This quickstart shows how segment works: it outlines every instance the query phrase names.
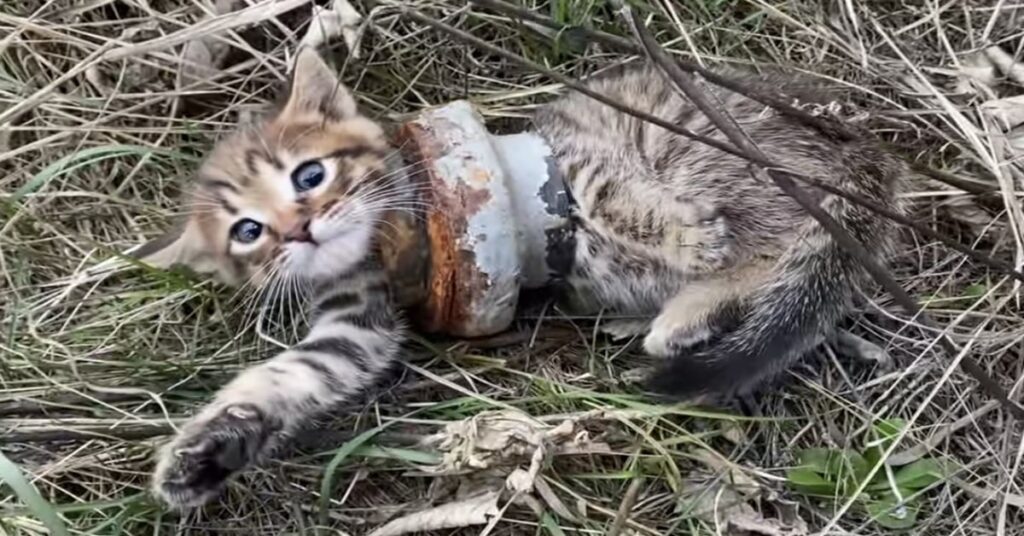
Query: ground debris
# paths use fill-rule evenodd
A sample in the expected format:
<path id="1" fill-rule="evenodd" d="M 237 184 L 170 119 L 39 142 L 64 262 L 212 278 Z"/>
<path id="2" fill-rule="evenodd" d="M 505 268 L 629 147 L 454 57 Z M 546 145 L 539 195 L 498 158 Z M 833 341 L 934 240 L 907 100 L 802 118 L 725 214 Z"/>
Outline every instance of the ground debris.
<path id="1" fill-rule="evenodd" d="M 571 512 L 544 481 L 541 472 L 553 455 L 598 454 L 611 452 L 611 448 L 604 442 L 593 440 L 585 426 L 586 418 L 568 418 L 553 426 L 537 420 L 524 413 L 512 409 L 482 413 L 467 419 L 446 424 L 444 430 L 425 438 L 422 443 L 441 452 L 443 457 L 438 464 L 420 468 L 421 474 L 452 480 L 435 482 L 434 491 L 455 489 L 455 499 L 436 506 L 416 511 L 389 522 L 373 532 L 371 536 L 391 536 L 430 529 L 453 528 L 484 524 L 495 525 L 506 507 L 512 504 L 521 504 L 535 510 L 543 510 L 544 506 L 565 517 L 572 518 Z"/>
<path id="2" fill-rule="evenodd" d="M 721 455 L 711 450 L 703 449 L 694 452 L 695 457 L 704 465 L 690 474 L 678 503 L 681 510 L 690 516 L 712 523 L 722 535 L 804 536 L 809 532 L 807 524 L 799 515 L 794 504 L 782 500 L 772 491 L 764 487 L 744 470 Z M 767 506 L 777 514 L 769 518 L 751 503 Z"/>

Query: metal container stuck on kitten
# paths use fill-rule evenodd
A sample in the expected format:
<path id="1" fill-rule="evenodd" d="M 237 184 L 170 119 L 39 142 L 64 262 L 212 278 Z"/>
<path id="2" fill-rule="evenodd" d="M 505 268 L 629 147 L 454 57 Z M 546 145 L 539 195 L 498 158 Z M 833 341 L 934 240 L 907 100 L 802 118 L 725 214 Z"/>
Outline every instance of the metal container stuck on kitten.
<path id="1" fill-rule="evenodd" d="M 752 172 L 748 161 L 635 118 L 580 94 L 568 93 L 538 108 L 528 133 L 493 136 L 465 101 L 428 111 L 388 136 L 383 126 L 361 113 L 354 97 L 314 50 L 298 52 L 286 98 L 259 120 L 219 140 L 197 171 L 183 224 L 134 253 L 142 262 L 161 267 L 184 265 L 233 285 L 298 285 L 309 291 L 309 329 L 301 341 L 240 373 L 188 422 L 160 454 L 154 473 L 154 491 L 171 506 L 199 505 L 216 495 L 233 475 L 273 453 L 316 418 L 362 393 L 404 356 L 405 318 L 415 318 L 423 329 L 482 336 L 508 326 L 522 290 L 561 279 L 579 306 L 599 306 L 618 315 L 652 320 L 615 327 L 619 333 L 643 335 L 643 347 L 657 369 L 647 380 L 653 390 L 699 402 L 749 393 L 777 375 L 833 333 L 867 278 L 864 269 L 796 202 Z M 707 91 L 733 116 L 759 148 L 789 170 L 854 193 L 892 211 L 901 211 L 899 192 L 908 167 L 865 134 L 837 140 L 739 94 L 709 85 Z M 588 89 L 707 137 L 722 134 L 652 66 L 640 64 L 609 70 L 586 81 Z M 881 260 L 896 240 L 894 224 L 844 197 L 807 188 L 819 207 Z M 810 103 L 829 102 L 828 94 L 798 78 L 781 74 L 733 73 L 742 83 Z"/>
<path id="2" fill-rule="evenodd" d="M 570 217 L 571 196 L 551 158 L 551 149 L 541 137 L 531 132 L 502 135 L 491 134 L 470 102 L 458 101 L 425 111 L 397 131 L 395 147 L 401 147 L 412 179 L 421 186 L 421 198 L 428 200 L 423 213 L 392 213 L 390 225 L 382 226 L 380 243 L 397 301 L 416 311 L 414 320 L 421 329 L 469 337 L 494 334 L 507 328 L 513 320 L 521 289 L 535 289 L 550 285 L 571 263 L 573 241 Z"/>

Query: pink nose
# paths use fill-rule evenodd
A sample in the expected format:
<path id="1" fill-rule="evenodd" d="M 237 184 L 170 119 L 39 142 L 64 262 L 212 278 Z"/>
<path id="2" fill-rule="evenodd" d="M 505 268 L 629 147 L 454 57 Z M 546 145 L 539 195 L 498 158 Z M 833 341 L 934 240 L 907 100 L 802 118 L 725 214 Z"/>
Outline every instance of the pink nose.
<path id="1" fill-rule="evenodd" d="M 315 242 L 309 229 L 310 222 L 307 220 L 298 222 L 290 229 L 285 232 L 283 237 L 286 242 Z"/>

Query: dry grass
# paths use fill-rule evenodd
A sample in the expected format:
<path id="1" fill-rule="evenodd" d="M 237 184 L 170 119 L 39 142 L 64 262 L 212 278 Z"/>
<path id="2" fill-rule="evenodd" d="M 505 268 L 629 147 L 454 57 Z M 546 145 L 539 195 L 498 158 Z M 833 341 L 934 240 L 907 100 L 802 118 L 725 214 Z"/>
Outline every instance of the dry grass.
<path id="1" fill-rule="evenodd" d="M 441 424 L 510 405 L 551 421 L 605 407 L 612 413 L 584 422 L 591 434 L 610 444 L 613 454 L 557 457 L 542 477 L 576 518 L 513 506 L 490 534 L 607 534 L 615 524 L 640 534 L 716 534 L 716 526 L 691 508 L 703 490 L 713 494 L 730 475 L 758 483 L 750 503 L 771 518 L 795 505 L 808 526 L 835 534 L 885 532 L 858 509 L 795 494 L 784 481 L 800 447 L 860 447 L 870 440 L 871 422 L 902 418 L 909 428 L 893 454 L 906 460 L 931 444 L 931 455 L 959 463 L 959 473 L 924 493 L 916 534 L 1024 534 L 1021 428 L 945 356 L 932 349 L 936 336 L 907 321 L 881 292 L 870 297 L 851 329 L 885 348 L 896 366 L 876 367 L 845 360 L 826 347 L 793 374 L 785 387 L 761 400 L 757 419 L 653 405 L 617 378 L 636 363 L 636 351 L 594 335 L 592 319 L 523 319 L 521 336 L 472 343 L 438 340 L 413 343 L 402 383 L 340 413 L 319 440 L 236 481 L 218 504 L 181 516 L 162 511 L 145 493 L 153 445 L 240 367 L 273 351 L 236 312 L 245 302 L 228 291 L 167 274 L 133 270 L 96 279 L 89 268 L 159 232 L 174 216 L 174 201 L 204 152 L 248 105 L 270 98 L 286 71 L 285 56 L 310 15 L 309 4 L 238 27 L 229 18 L 215 38 L 230 49 L 229 66 L 204 85 L 177 85 L 179 43 L 209 35 L 199 0 L 19 0 L 0 5 L 0 319 L 0 449 L 26 473 L 74 534 L 222 533 L 273 534 L 311 533 L 318 523 L 359 534 L 441 492 L 431 478 L 406 474 L 434 454 L 402 443 L 402 437 L 436 431 Z M 702 60 L 794 66 L 847 84 L 857 108 L 850 113 L 913 159 L 988 185 L 1000 194 L 983 202 L 923 179 L 911 192 L 915 219 L 1007 262 L 1024 259 L 1020 230 L 1021 155 L 1010 150 L 995 123 L 977 110 L 990 95 L 954 92 L 956 66 L 982 47 L 997 43 L 1012 55 L 1021 53 L 1024 5 L 1013 1 L 837 2 L 828 10 L 815 0 L 652 0 L 646 3 L 659 39 L 671 51 Z M 560 89 L 545 79 L 399 18 L 389 4 L 354 3 L 372 20 L 358 60 L 337 56 L 366 113 L 393 122 L 425 106 L 467 97 L 478 103 L 497 128 L 515 128 L 533 107 Z M 955 342 L 1017 396 L 1021 382 L 1024 329 L 1015 283 L 935 244 L 910 235 L 894 266 L 902 284 L 923 301 Z M 583 43 L 572 30 L 551 41 L 546 35 L 491 11 L 462 9 L 462 2 L 414 0 L 417 9 L 577 78 L 627 58 Z M 583 24 L 627 35 L 605 2 L 594 0 L 524 0 L 532 7 L 570 25 Z M 0 534 L 46 534 L 19 499 L 0 486 Z M 360 431 L 389 426 L 342 459 L 337 448 Z M 628 523 L 614 518 L 627 489 L 636 501 Z M 326 468 L 335 457 L 338 467 L 321 498 Z M 997 90 L 1017 96 L 1024 88 L 1006 81 Z M 704 449 L 720 454 L 711 464 Z"/>

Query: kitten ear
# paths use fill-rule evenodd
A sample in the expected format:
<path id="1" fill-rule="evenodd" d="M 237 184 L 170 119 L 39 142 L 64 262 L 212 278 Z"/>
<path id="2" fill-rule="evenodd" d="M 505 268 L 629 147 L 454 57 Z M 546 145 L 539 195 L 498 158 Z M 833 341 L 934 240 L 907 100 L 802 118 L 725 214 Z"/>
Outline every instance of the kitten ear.
<path id="1" fill-rule="evenodd" d="M 297 114 L 320 113 L 331 119 L 344 119 L 357 116 L 355 100 L 334 71 L 312 47 L 302 47 L 295 60 L 289 95 L 282 114 Z"/>
<path id="2" fill-rule="evenodd" d="M 220 264 L 217 259 L 211 252 L 197 225 L 191 218 L 176 225 L 162 236 L 146 243 L 129 254 L 134 258 L 155 267 L 165 269 L 169 269 L 178 266 L 184 266 L 195 272 L 204 274 L 211 273 L 218 273 L 222 271 Z"/>

